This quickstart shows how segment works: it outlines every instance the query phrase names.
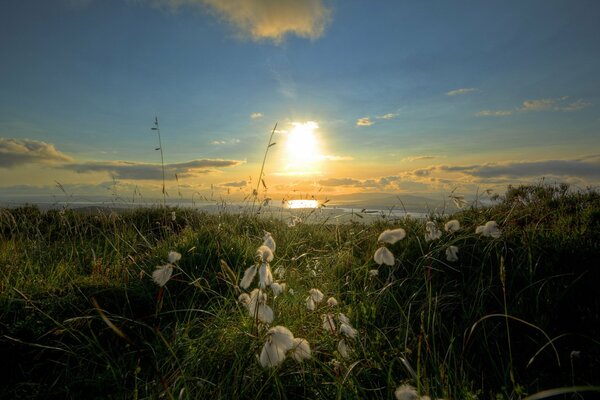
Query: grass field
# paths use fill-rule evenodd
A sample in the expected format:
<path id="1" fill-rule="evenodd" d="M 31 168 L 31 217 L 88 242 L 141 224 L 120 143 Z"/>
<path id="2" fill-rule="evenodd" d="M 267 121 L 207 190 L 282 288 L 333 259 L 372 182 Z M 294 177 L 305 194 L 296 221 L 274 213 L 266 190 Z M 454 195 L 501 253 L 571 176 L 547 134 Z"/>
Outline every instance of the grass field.
<path id="1" fill-rule="evenodd" d="M 597 398 L 600 382 L 600 194 L 592 190 L 574 192 L 563 186 L 541 185 L 509 188 L 494 207 L 468 207 L 452 216 L 431 215 L 429 219 L 442 236 L 426 241 L 426 220 L 377 218 L 373 223 L 336 223 L 307 214 L 294 226 L 267 215 L 221 213 L 205 214 L 188 209 L 152 208 L 119 213 L 82 214 L 69 209 L 43 212 L 32 206 L 0 210 L 0 396 L 9 399 L 38 398 L 117 398 L 121 399 L 172 398 L 254 399 L 279 398 L 341 399 L 392 398 L 400 384 L 412 385 L 421 396 L 449 399 L 519 399 L 556 387 L 567 393 L 554 398 Z M 258 263 L 256 254 L 267 230 L 277 244 L 273 260 L 269 262 L 275 281 L 286 284 L 286 290 L 274 298 L 270 287 L 265 305 L 275 312 L 271 326 L 284 326 L 311 345 L 311 357 L 298 363 L 289 356 L 275 367 L 262 367 L 259 357 L 269 336 L 267 328 L 237 297 L 258 287 L 255 280 L 246 291 L 238 286 L 246 268 Z M 166 285 L 159 287 L 151 276 L 157 266 L 166 265 L 170 250 L 181 254 Z M 406 237 L 393 243 L 378 243 L 378 236 L 386 229 L 404 228 Z M 377 265 L 372 256 L 383 245 L 394 254 L 393 265 Z M 320 289 L 325 298 L 309 311 L 306 304 L 310 289 Z M 344 313 L 357 336 L 340 331 L 338 313 Z M 476 233 L 477 227 L 495 220 L 500 231 Z M 448 234 L 443 227 L 449 219 L 457 219 L 461 229 Z M 458 247 L 458 261 L 447 261 L 448 246 Z M 324 328 L 323 315 L 333 315 L 334 333 Z M 337 299 L 337 305 L 326 304 L 329 297 Z"/>

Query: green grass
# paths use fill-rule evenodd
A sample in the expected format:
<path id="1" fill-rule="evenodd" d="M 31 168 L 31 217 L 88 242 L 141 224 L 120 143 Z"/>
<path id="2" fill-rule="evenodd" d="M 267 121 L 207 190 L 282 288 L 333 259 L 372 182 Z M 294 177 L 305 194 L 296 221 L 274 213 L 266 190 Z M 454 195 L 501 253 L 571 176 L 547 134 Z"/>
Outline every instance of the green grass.
<path id="1" fill-rule="evenodd" d="M 0 396 L 4 398 L 243 398 L 380 399 L 393 398 L 396 386 L 407 382 L 433 398 L 460 399 L 517 399 L 551 388 L 586 387 L 600 384 L 600 298 L 596 292 L 600 279 L 600 196 L 596 191 L 570 192 L 566 186 L 540 186 L 511 187 L 493 208 L 471 207 L 452 216 L 461 222 L 461 231 L 431 242 L 424 241 L 424 221 L 382 218 L 370 224 L 351 223 L 341 224 L 326 223 L 310 216 L 292 229 L 276 218 L 244 214 L 206 214 L 184 209 L 139 209 L 125 213 L 83 214 L 72 210 L 42 212 L 32 207 L 0 210 Z M 314 357 L 301 365 L 288 358 L 279 368 L 263 369 L 257 359 L 264 342 L 264 334 L 237 299 L 239 289 L 235 286 L 248 266 L 253 265 L 265 230 L 271 232 L 278 245 L 271 269 L 286 268 L 285 280 L 290 291 L 268 302 L 275 312 L 274 325 L 282 325 L 310 342 Z M 344 360 L 337 351 L 338 339 L 322 329 L 322 313 L 345 312 L 360 335 L 351 342 L 352 358 Z M 378 236 L 385 228 L 405 228 L 407 237 L 388 247 L 396 256 L 396 266 L 379 266 L 379 277 L 370 277 Z M 165 264 L 170 249 L 182 253 L 172 278 L 161 291 L 150 276 L 156 266 Z M 305 306 L 305 299 L 313 286 L 340 301 L 335 310 L 320 303 L 312 313 Z M 503 235 L 497 239 L 475 235 L 475 228 L 489 220 L 498 221 Z M 458 262 L 446 262 L 445 249 L 451 244 L 460 247 Z M 235 282 L 221 269 L 221 259 L 238 275 Z M 447 216 L 430 215 L 441 230 Z"/>

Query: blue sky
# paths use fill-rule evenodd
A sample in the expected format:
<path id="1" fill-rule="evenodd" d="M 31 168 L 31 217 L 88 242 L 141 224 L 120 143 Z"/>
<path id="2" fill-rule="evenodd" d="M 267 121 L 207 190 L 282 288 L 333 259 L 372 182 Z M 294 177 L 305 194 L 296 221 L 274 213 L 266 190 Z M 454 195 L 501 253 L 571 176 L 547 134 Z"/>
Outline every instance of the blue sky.
<path id="1" fill-rule="evenodd" d="M 359 191 L 446 193 L 457 187 L 465 194 L 486 186 L 500 189 L 508 184 L 534 182 L 543 177 L 580 186 L 600 183 L 600 51 L 600 4 L 596 1 L 409 1 L 175 0 L 8 0 L 0 3 L 0 183 L 8 194 L 13 186 L 30 187 L 33 192 L 54 186 L 56 180 L 93 193 L 93 185 L 101 185 L 115 178 L 153 193 L 159 185 L 155 164 L 161 162 L 151 125 L 155 115 L 159 117 L 168 172 L 178 172 L 187 191 L 229 188 L 256 178 L 271 128 L 280 123 L 265 173 L 274 193 L 296 190 L 341 193 Z M 294 174 L 285 174 L 287 138 L 295 124 L 314 120 L 319 128 L 302 133 L 318 137 L 319 147 L 296 150 L 318 153 L 319 167 L 306 165 Z"/>

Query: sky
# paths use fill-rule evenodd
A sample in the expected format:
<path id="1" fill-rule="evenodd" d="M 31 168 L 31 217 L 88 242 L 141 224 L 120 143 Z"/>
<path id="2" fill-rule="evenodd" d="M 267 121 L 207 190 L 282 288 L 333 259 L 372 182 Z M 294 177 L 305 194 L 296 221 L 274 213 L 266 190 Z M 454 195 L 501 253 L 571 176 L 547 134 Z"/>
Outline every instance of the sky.
<path id="1" fill-rule="evenodd" d="M 578 188 L 600 185 L 600 3 L 595 0 L 385 1 L 343 0 L 5 0 L 0 7 L 0 197 L 32 198 L 56 192 L 79 196 L 161 197 L 162 177 L 160 134 L 167 192 L 170 198 L 216 195 L 237 200 L 258 187 L 262 195 L 284 198 L 360 193 L 421 194 L 458 193 L 467 195 L 489 189 L 502 193 L 508 185 L 561 181 Z M 258 182 L 264 158 L 264 186 Z M 157 116 L 159 130 L 152 130 Z"/>

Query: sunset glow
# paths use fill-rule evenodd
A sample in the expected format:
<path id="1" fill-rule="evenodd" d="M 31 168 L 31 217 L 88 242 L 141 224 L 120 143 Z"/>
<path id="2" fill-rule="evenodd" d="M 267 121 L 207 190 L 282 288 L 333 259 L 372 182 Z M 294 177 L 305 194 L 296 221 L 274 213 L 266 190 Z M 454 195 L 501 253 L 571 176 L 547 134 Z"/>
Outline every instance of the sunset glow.
<path id="1" fill-rule="evenodd" d="M 289 132 L 286 137 L 284 161 L 285 165 L 285 174 L 294 175 L 304 175 L 313 174 L 319 172 L 319 163 L 321 156 L 320 144 L 315 131 L 319 127 L 317 123 L 313 121 L 305 122 L 292 122 L 293 127 Z"/>

